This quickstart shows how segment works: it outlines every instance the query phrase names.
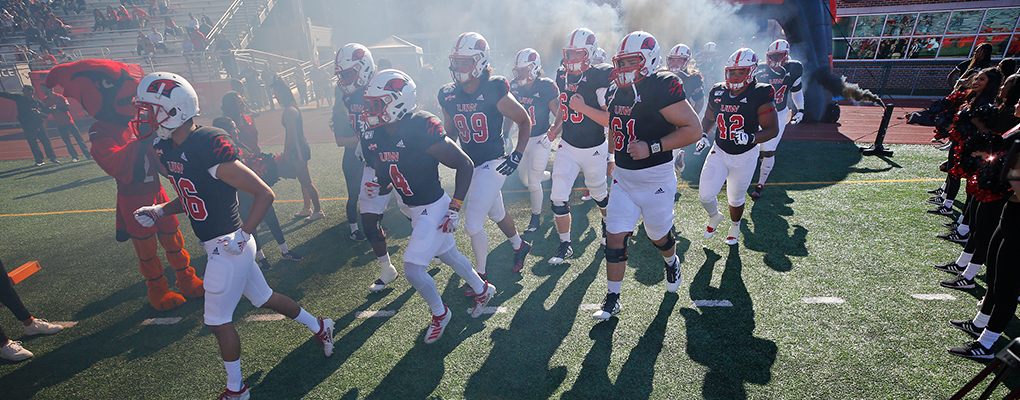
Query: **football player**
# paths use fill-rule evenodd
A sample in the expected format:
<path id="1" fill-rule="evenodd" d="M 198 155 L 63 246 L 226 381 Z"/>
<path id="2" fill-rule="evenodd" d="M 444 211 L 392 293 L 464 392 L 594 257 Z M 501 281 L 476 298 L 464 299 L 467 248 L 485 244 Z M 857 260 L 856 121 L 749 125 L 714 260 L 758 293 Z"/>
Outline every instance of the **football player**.
<path id="1" fill-rule="evenodd" d="M 698 142 L 701 131 L 696 112 L 686 100 L 683 83 L 674 73 L 662 70 L 657 71 L 660 60 L 660 48 L 654 37 L 647 32 L 637 31 L 629 34 L 624 38 L 614 59 L 613 83 L 606 94 L 607 112 L 601 113 L 598 122 L 607 123 L 611 131 L 618 167 L 614 172 L 613 194 L 610 198 L 606 220 L 608 239 L 605 251 L 608 289 L 602 308 L 593 314 L 594 319 L 606 320 L 620 311 L 619 297 L 627 263 L 627 245 L 637 223 L 643 218 L 646 233 L 664 259 L 668 292 L 674 293 L 680 286 L 680 272 L 679 259 L 676 255 L 673 230 L 674 202 L 678 180 L 672 166 L 672 150 Z"/>
<path id="2" fill-rule="evenodd" d="M 803 65 L 798 61 L 790 59 L 789 54 L 790 45 L 787 41 L 780 39 L 770 44 L 766 56 L 766 67 L 759 66 L 756 77 L 759 82 L 772 85 L 775 92 L 774 102 L 777 108 L 778 124 L 778 133 L 776 137 L 760 145 L 760 153 L 761 165 L 759 175 L 759 181 L 751 196 L 759 199 L 762 195 L 763 188 L 775 163 L 774 154 L 786 128 L 787 120 L 791 124 L 798 124 L 803 118 L 804 95 L 802 89 L 802 83 Z M 791 109 L 789 103 L 790 98 L 798 111 L 790 118 Z"/>
<path id="3" fill-rule="evenodd" d="M 568 200 L 574 182 L 579 172 L 583 172 L 587 189 L 603 215 L 603 240 L 605 240 L 605 218 L 608 201 L 607 176 L 611 174 L 615 164 L 613 149 L 608 145 L 606 129 L 583 111 L 596 111 L 601 112 L 605 111 L 604 95 L 611 82 L 612 65 L 606 64 L 594 64 L 594 58 L 598 45 L 596 35 L 590 29 L 578 28 L 569 35 L 563 48 L 564 64 L 557 72 L 556 82 L 560 91 L 560 118 L 549 132 L 549 141 L 555 140 L 557 135 L 562 136 L 553 165 L 550 200 L 560 241 L 556 254 L 548 260 L 550 264 L 561 264 L 573 254 L 570 231 L 571 219 Z"/>
<path id="4" fill-rule="evenodd" d="M 348 186 L 348 193 L 352 197 L 355 190 L 359 193 L 357 200 L 366 236 L 380 265 L 380 276 L 369 287 L 370 292 L 375 293 L 381 291 L 398 277 L 397 271 L 391 263 L 387 248 L 386 237 L 381 225 L 382 217 L 390 198 L 390 192 L 380 193 L 370 198 L 365 190 L 378 190 L 378 184 L 375 180 L 376 172 L 373 167 L 365 162 L 374 156 L 375 146 L 372 142 L 373 131 L 363 129 L 359 121 L 364 108 L 363 96 L 368 83 L 377 69 L 371 53 L 363 44 L 349 43 L 338 50 L 335 63 L 338 90 L 342 93 L 334 106 L 333 119 L 336 143 L 345 147 L 343 167 Z M 351 222 L 352 238 L 356 239 L 357 219 L 351 219 L 352 208 L 348 202 L 348 217 Z M 352 191 L 351 183 L 358 184 L 358 188 Z"/>
<path id="5" fill-rule="evenodd" d="M 442 125 L 437 117 L 426 111 L 416 111 L 416 84 L 403 72 L 391 69 L 380 71 L 372 77 L 364 93 L 365 109 L 360 118 L 366 129 L 375 131 L 373 141 L 377 146 L 369 162 L 374 165 L 380 187 L 396 191 L 407 206 L 412 226 L 412 232 L 403 256 L 405 277 L 431 307 L 432 320 L 425 334 L 425 343 L 432 343 L 439 339 L 452 316 L 444 304 L 433 279 L 425 269 L 434 257 L 438 257 L 452 268 L 477 293 L 471 315 L 478 318 L 495 293 L 495 287 L 482 279 L 472 268 L 469 260 L 457 250 L 453 235 L 459 220 L 458 213 L 471 184 L 474 167 L 471 159 L 446 136 Z M 439 180 L 438 167 L 440 163 L 456 170 L 455 189 L 452 199 L 443 189 Z M 371 190 L 370 197 L 378 195 L 377 190 Z"/>
<path id="6" fill-rule="evenodd" d="M 681 43 L 673 47 L 667 57 L 666 62 L 667 69 L 677 75 L 683 83 L 683 87 L 685 96 L 692 106 L 695 111 L 701 110 L 704 105 L 704 101 L 703 78 L 699 70 L 690 62 L 691 56 L 691 50 L 687 45 Z M 680 174 L 685 170 L 684 156 L 684 150 L 674 149 L 675 167 Z"/>
<path id="7" fill-rule="evenodd" d="M 551 142 L 549 141 L 550 115 L 557 119 L 559 110 L 558 103 L 559 90 L 553 80 L 542 75 L 541 57 L 535 49 L 525 48 L 517 54 L 513 71 L 515 80 L 511 82 L 510 93 L 525 107 L 532 121 L 531 136 L 520 163 L 526 168 L 519 173 L 519 178 L 528 189 L 530 196 L 532 214 L 529 225 L 525 232 L 533 232 L 539 228 L 543 196 L 542 182 L 549 179 L 551 174 L 546 169 L 551 151 Z M 504 128 L 513 121 L 507 119 Z"/>
<path id="8" fill-rule="evenodd" d="M 529 140 L 532 124 L 528 113 L 514 97 L 509 94 L 510 86 L 505 77 L 492 75 L 492 70 L 489 66 L 489 45 L 481 35 L 472 31 L 459 35 L 450 54 L 450 69 L 454 81 L 443 86 L 438 93 L 438 100 L 443 112 L 444 127 L 451 138 L 458 138 L 461 147 L 475 165 L 465 210 L 465 229 L 470 238 L 478 274 L 485 278 L 488 244 L 484 223 L 486 216 L 493 220 L 511 243 L 514 251 L 513 271 L 519 271 L 532 246 L 520 237 L 510 214 L 504 208 L 501 189 L 507 175 L 513 173 L 520 163 Z M 505 156 L 502 126 L 504 117 L 511 119 L 519 126 L 516 148 L 509 156 Z M 469 288 L 464 295 L 473 297 L 476 293 Z"/>
<path id="9" fill-rule="evenodd" d="M 142 226 L 153 226 L 162 215 L 186 213 L 191 221 L 194 232 L 202 242 L 207 254 L 204 321 L 216 337 L 227 374 L 227 387 L 220 399 L 248 399 L 249 388 L 242 378 L 240 362 L 240 339 L 231 322 L 234 311 L 242 295 L 250 300 L 253 305 L 274 310 L 307 326 L 322 345 L 327 358 L 332 354 L 333 320 L 314 317 L 287 296 L 272 291 L 255 261 L 256 246 L 251 234 L 263 219 L 274 199 L 274 193 L 256 174 L 238 160 L 238 152 L 227 133 L 219 128 L 197 126 L 192 119 L 199 114 L 198 96 L 190 83 L 180 76 L 165 72 L 153 72 L 140 81 L 135 98 L 138 114 L 134 122 L 139 125 L 148 124 L 158 137 L 153 146 L 168 177 L 179 197 L 166 203 L 142 207 L 134 212 L 135 218 Z M 242 224 L 237 208 L 237 189 L 254 196 L 254 200 L 249 217 Z"/>
<path id="10" fill-rule="evenodd" d="M 738 241 L 746 191 L 751 181 L 757 162 L 759 149 L 757 145 L 775 137 L 778 133 L 778 121 L 773 101 L 775 96 L 771 85 L 757 82 L 754 75 L 759 60 L 754 52 L 746 47 L 734 52 L 727 61 L 725 69 L 726 81 L 715 84 L 710 91 L 702 126 L 704 132 L 708 132 L 714 127 L 718 127 L 714 145 L 706 159 L 700 176 L 699 199 L 710 217 L 704 235 L 705 239 L 710 239 L 725 216 L 719 212 L 717 197 L 725 181 L 731 224 L 725 242 L 729 245 L 736 245 Z M 703 134 L 695 149 L 700 152 L 710 145 L 707 134 Z"/>
<path id="11" fill-rule="evenodd" d="M 704 84 L 707 85 L 705 91 L 712 86 L 715 82 L 719 82 L 719 64 L 717 46 L 715 42 L 707 42 L 703 47 L 702 51 L 696 56 L 696 63 L 704 78 Z M 724 75 L 722 80 L 726 80 Z M 696 110 L 700 112 L 704 110 Z"/>

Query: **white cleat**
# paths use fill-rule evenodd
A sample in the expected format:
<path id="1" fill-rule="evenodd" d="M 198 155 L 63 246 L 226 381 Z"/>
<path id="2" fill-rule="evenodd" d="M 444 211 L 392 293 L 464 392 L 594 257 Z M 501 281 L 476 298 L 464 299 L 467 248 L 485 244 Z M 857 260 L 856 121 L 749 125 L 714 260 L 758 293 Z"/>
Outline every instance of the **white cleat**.
<path id="1" fill-rule="evenodd" d="M 740 227 L 738 223 L 737 225 L 733 225 L 729 228 L 728 235 L 725 241 L 726 245 L 736 245 L 738 242 L 740 234 Z"/>
<path id="2" fill-rule="evenodd" d="M 617 315 L 621 309 L 619 302 L 619 293 L 607 293 L 606 297 L 603 303 L 602 308 L 596 311 L 592 315 L 593 319 L 599 322 L 607 320 L 613 316 Z"/>
<path id="3" fill-rule="evenodd" d="M 427 331 L 424 342 L 427 344 L 433 343 L 441 337 L 452 316 L 448 308 L 444 304 L 444 314 L 439 316 L 432 315 L 432 321 Z"/>
<path id="4" fill-rule="evenodd" d="M 714 235 L 717 227 L 724 220 L 724 216 L 721 212 L 717 212 L 714 216 L 710 216 L 709 220 L 707 224 L 706 229 L 704 233 L 704 239 L 710 239 Z"/>
<path id="5" fill-rule="evenodd" d="M 477 318 L 483 314 L 486 307 L 489 302 L 494 296 L 496 288 L 492 284 L 483 281 L 486 286 L 482 293 L 476 295 L 475 298 L 474 307 L 471 311 L 472 318 Z"/>

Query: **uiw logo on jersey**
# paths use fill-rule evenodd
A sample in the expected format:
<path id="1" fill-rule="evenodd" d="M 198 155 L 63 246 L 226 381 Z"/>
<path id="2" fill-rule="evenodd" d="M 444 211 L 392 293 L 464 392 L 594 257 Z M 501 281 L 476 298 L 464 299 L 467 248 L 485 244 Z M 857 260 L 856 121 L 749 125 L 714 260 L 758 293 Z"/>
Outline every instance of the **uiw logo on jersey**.
<path id="1" fill-rule="evenodd" d="M 619 115 L 623 115 L 627 116 L 631 115 L 632 107 L 628 106 L 615 106 L 614 109 L 614 114 Z"/>
<path id="2" fill-rule="evenodd" d="M 183 165 L 180 163 L 173 161 L 169 161 L 168 164 L 168 168 L 171 172 L 179 174 L 183 174 Z"/>
<path id="3" fill-rule="evenodd" d="M 720 111 L 723 112 L 732 112 L 734 113 L 739 112 L 740 106 L 738 105 L 722 105 Z"/>
<path id="4" fill-rule="evenodd" d="M 477 111 L 477 104 L 475 103 L 468 103 L 464 104 L 457 104 L 456 107 L 457 112 L 473 112 Z"/>
<path id="5" fill-rule="evenodd" d="M 381 152 L 379 154 L 381 162 L 387 162 L 394 163 L 399 162 L 399 152 Z"/>

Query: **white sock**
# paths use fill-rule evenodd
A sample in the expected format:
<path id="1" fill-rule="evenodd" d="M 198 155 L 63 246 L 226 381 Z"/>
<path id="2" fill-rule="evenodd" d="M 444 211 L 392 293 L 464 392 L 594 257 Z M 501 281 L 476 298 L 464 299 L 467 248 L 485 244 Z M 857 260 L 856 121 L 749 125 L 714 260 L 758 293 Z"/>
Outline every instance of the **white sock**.
<path id="1" fill-rule="evenodd" d="M 223 361 L 224 366 L 227 374 L 227 389 L 235 392 L 240 391 L 243 385 L 243 379 L 240 359 L 233 361 Z"/>
<path id="2" fill-rule="evenodd" d="M 359 230 L 358 224 L 356 223 L 351 223 L 349 224 L 351 232 L 353 233 Z"/>
<path id="3" fill-rule="evenodd" d="M 486 265 L 488 250 L 488 245 L 487 236 L 483 228 L 478 233 L 469 236 L 475 259 L 475 264 L 474 269 L 480 274 L 486 274 Z"/>
<path id="4" fill-rule="evenodd" d="M 947 199 L 943 202 L 943 206 L 947 208 L 952 208 L 952 207 L 954 204 L 954 200 L 951 199 Z"/>
<path id="5" fill-rule="evenodd" d="M 451 266 L 455 273 L 463 279 L 472 289 L 476 293 L 482 293 L 486 287 L 485 283 L 479 275 L 472 270 L 469 259 L 461 253 L 455 248 L 439 256 L 443 262 Z"/>
<path id="6" fill-rule="evenodd" d="M 946 188 L 946 184 L 945 182 L 941 185 L 940 189 L 944 191 Z"/>
<path id="7" fill-rule="evenodd" d="M 512 245 L 512 247 L 515 251 L 520 249 L 521 248 L 523 243 L 522 239 L 518 233 L 508 239 Z"/>
<path id="8" fill-rule="evenodd" d="M 282 243 L 278 245 L 282 253 L 286 253 L 289 252 L 289 249 L 286 243 Z"/>
<path id="9" fill-rule="evenodd" d="M 966 225 L 962 224 L 958 226 L 957 231 L 960 235 L 967 235 L 969 232 L 969 225 Z"/>
<path id="10" fill-rule="evenodd" d="M 266 258 L 262 250 L 260 248 L 256 253 L 256 260 L 261 260 Z"/>
<path id="11" fill-rule="evenodd" d="M 404 262 L 404 271 L 407 279 L 428 304 L 431 310 L 432 315 L 443 315 L 446 308 L 438 291 L 434 279 L 426 272 L 426 267 Z"/>
<path id="12" fill-rule="evenodd" d="M 990 315 L 984 314 L 979 311 L 972 321 L 973 325 L 978 328 L 982 329 L 986 327 L 988 322 L 990 318 Z"/>
<path id="13" fill-rule="evenodd" d="M 559 233 L 559 237 L 561 242 L 570 242 L 570 233 L 569 231 L 564 233 Z"/>
<path id="14" fill-rule="evenodd" d="M 963 224 L 964 218 L 964 213 L 961 213 L 961 214 L 958 218 L 956 222 L 961 225 L 965 225 Z"/>
<path id="15" fill-rule="evenodd" d="M 759 180 L 759 184 L 763 186 L 766 182 L 775 163 L 775 157 L 764 157 L 761 161 L 760 173 Z"/>
<path id="16" fill-rule="evenodd" d="M 679 261 L 678 257 L 675 253 L 671 256 L 663 256 L 664 262 L 670 265 L 673 265 Z"/>
<path id="17" fill-rule="evenodd" d="M 619 294 L 621 291 L 622 285 L 622 281 L 607 281 L 608 291 L 610 293 L 615 293 Z"/>
<path id="18" fill-rule="evenodd" d="M 1001 335 L 1001 333 L 992 332 L 986 328 L 982 333 L 978 339 L 979 343 L 987 349 L 990 349 Z"/>
<path id="19" fill-rule="evenodd" d="M 315 334 L 319 333 L 320 329 L 318 319 L 310 314 L 305 309 L 301 308 L 298 316 L 294 318 L 294 320 L 304 325 L 310 329 Z"/>
<path id="20" fill-rule="evenodd" d="M 719 213 L 718 208 L 718 202 L 716 201 L 712 201 L 708 203 L 703 202 L 701 203 L 703 207 L 706 211 L 708 213 L 709 217 L 712 217 Z"/>
<path id="21" fill-rule="evenodd" d="M 741 221 L 740 220 L 734 221 L 730 220 L 732 226 L 739 227 Z"/>
<path id="22" fill-rule="evenodd" d="M 389 283 L 395 280 L 397 276 L 397 272 L 390 262 L 388 253 L 382 257 L 379 257 L 380 263 L 380 272 L 379 279 L 388 284 Z"/>
<path id="23" fill-rule="evenodd" d="M 964 252 L 961 252 L 961 254 L 955 263 L 958 266 L 965 266 L 969 264 L 973 256 L 973 254 Z"/>
<path id="24" fill-rule="evenodd" d="M 982 266 L 982 264 L 968 263 L 967 267 L 962 275 L 969 280 L 973 280 L 979 270 Z"/>
<path id="25" fill-rule="evenodd" d="M 388 267 L 389 269 L 393 269 L 390 259 L 389 255 L 388 253 L 378 257 L 377 258 L 380 264 L 384 269 Z"/>

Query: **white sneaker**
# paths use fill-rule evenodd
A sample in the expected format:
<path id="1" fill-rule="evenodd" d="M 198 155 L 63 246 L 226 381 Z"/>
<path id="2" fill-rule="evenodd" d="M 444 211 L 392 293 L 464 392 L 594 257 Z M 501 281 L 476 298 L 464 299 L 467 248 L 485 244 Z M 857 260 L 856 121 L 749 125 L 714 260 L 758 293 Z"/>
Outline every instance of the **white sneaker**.
<path id="1" fill-rule="evenodd" d="M 43 319 L 34 318 L 31 325 L 24 326 L 25 335 L 50 334 L 54 334 L 61 331 L 64 327 L 49 322 Z"/>
<path id="2" fill-rule="evenodd" d="M 332 354 L 334 345 L 333 340 L 333 335 L 334 321 L 331 319 L 324 319 L 320 318 L 318 319 L 320 330 L 315 336 L 316 340 L 323 346 L 325 356 L 329 358 Z"/>
<path id="3" fill-rule="evenodd" d="M 22 342 L 9 340 L 0 350 L 0 358 L 12 361 L 22 361 L 27 359 L 33 357 L 32 353 L 21 346 Z"/>
<path id="4" fill-rule="evenodd" d="M 432 322 L 427 330 L 424 342 L 427 344 L 433 343 L 441 337 L 445 329 L 451 318 L 451 314 L 448 308 L 444 304 L 444 314 L 439 316 L 432 315 Z"/>
<path id="5" fill-rule="evenodd" d="M 474 307 L 471 311 L 472 318 L 477 318 L 482 315 L 488 303 L 494 296 L 496 288 L 492 284 L 485 282 L 486 286 L 482 293 L 476 295 L 475 298 Z"/>
<path id="6" fill-rule="evenodd" d="M 315 221 L 326 217 L 322 211 L 317 212 L 312 213 L 304 219 L 307 221 Z"/>
<path id="7" fill-rule="evenodd" d="M 682 281 L 678 256 L 674 256 L 672 265 L 668 263 L 665 263 L 665 274 L 667 285 L 667 292 L 674 293 L 678 290 Z"/>
<path id="8" fill-rule="evenodd" d="M 592 195 L 591 197 L 590 191 L 586 190 L 585 194 L 581 197 L 581 200 L 584 201 L 592 200 Z"/>
<path id="9" fill-rule="evenodd" d="M 304 209 L 299 212 L 294 214 L 294 218 L 301 218 L 310 216 L 312 213 L 310 209 Z"/>
<path id="10" fill-rule="evenodd" d="M 725 241 L 726 245 L 737 245 L 740 234 L 740 228 L 739 224 L 735 225 L 731 225 L 730 229 L 729 227 L 728 235 Z"/>
<path id="11" fill-rule="evenodd" d="M 714 216 L 710 216 L 706 229 L 704 233 L 704 239 L 710 239 L 714 235 L 717 227 L 723 220 L 724 216 L 721 212 L 717 212 Z"/>

